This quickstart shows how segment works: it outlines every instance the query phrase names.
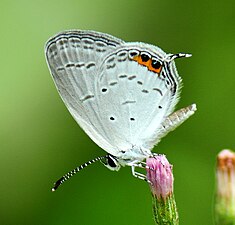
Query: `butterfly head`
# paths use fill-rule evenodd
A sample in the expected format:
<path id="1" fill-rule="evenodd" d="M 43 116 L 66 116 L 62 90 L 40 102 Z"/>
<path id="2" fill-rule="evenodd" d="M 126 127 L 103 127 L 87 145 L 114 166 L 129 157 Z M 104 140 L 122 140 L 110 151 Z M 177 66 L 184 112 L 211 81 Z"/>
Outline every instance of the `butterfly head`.
<path id="1" fill-rule="evenodd" d="M 121 167 L 121 165 L 119 163 L 117 158 L 116 157 L 109 154 L 102 160 L 100 161 L 109 169 L 113 171 L 118 171 Z"/>
<path id="2" fill-rule="evenodd" d="M 125 150 L 120 151 L 119 155 L 118 156 L 114 156 L 109 154 L 101 161 L 106 167 L 113 171 L 118 171 L 121 167 L 122 166 L 133 166 L 137 164 L 147 158 L 151 156 L 152 154 L 150 150 L 142 148 L 135 146 L 134 146 L 130 149 L 125 151 Z"/>

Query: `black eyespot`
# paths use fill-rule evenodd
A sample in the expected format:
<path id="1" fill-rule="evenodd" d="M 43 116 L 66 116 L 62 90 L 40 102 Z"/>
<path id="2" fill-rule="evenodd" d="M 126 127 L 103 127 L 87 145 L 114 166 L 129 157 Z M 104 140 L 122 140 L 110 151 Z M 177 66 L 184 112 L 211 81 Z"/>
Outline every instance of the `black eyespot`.
<path id="1" fill-rule="evenodd" d="M 138 55 L 138 52 L 136 51 L 130 51 L 129 54 L 130 58 L 132 58 Z"/>
<path id="2" fill-rule="evenodd" d="M 134 118 L 130 118 L 131 122 L 132 121 L 136 120 Z"/>
<path id="3" fill-rule="evenodd" d="M 158 69 L 162 66 L 160 62 L 156 60 L 152 60 L 152 66 L 154 69 Z"/>
<path id="4" fill-rule="evenodd" d="M 159 109 L 162 109 L 162 106 L 158 106 Z"/>
<path id="5" fill-rule="evenodd" d="M 100 91 L 105 92 L 108 90 L 106 88 L 101 88 L 103 89 Z"/>
<path id="6" fill-rule="evenodd" d="M 147 62 L 150 58 L 147 54 L 142 53 L 141 56 L 141 58 L 143 62 Z"/>
<path id="7" fill-rule="evenodd" d="M 111 119 L 112 121 L 116 119 L 114 117 L 110 117 L 110 121 Z"/>

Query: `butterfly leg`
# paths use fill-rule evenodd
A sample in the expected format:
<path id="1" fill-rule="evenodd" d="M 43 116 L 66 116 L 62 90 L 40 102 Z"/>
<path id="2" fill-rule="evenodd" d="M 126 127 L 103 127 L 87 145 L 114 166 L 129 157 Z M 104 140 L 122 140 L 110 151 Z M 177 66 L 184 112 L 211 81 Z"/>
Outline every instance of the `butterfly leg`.
<path id="1" fill-rule="evenodd" d="M 147 167 L 143 167 L 143 164 L 142 166 L 140 162 L 140 166 L 139 164 L 134 166 L 131 166 L 132 174 L 133 176 L 137 178 L 148 182 L 149 183 L 148 179 L 147 179 L 146 175 L 140 173 L 135 171 L 135 167 L 145 168 Z"/>
<path id="2" fill-rule="evenodd" d="M 146 180 L 146 176 L 145 175 L 135 171 L 135 167 L 137 166 L 131 166 L 132 174 L 133 176 L 142 180 Z"/>
<path id="3" fill-rule="evenodd" d="M 152 168 L 151 168 L 148 166 L 147 166 L 146 162 L 141 162 L 132 166 L 144 169 L 148 169 L 152 170 Z M 159 155 L 157 153 L 153 153 L 152 157 L 154 157 L 155 155 Z"/>

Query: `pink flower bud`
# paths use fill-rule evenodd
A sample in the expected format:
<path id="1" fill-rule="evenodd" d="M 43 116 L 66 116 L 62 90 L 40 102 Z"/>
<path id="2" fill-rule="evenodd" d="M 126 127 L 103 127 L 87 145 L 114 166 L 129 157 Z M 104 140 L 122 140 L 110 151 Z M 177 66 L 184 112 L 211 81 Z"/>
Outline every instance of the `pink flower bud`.
<path id="1" fill-rule="evenodd" d="M 217 188 L 215 206 L 215 218 L 216 224 L 234 224 L 235 218 L 235 153 L 229 150 L 223 150 L 218 154 L 217 159 L 217 169 L 216 173 L 217 177 Z"/>
<path id="2" fill-rule="evenodd" d="M 159 199 L 161 198 L 165 199 L 173 193 L 173 179 L 172 166 L 168 161 L 165 156 L 166 155 L 158 155 L 147 159 L 146 163 L 147 165 L 147 178 L 150 182 L 150 185 L 152 193 L 155 196 Z"/>

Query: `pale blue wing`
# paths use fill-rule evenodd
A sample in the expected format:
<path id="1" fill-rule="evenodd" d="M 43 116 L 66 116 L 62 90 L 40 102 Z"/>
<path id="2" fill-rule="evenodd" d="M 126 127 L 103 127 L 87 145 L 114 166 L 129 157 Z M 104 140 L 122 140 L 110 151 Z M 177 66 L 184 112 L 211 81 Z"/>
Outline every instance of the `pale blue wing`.
<path id="1" fill-rule="evenodd" d="M 105 34 L 91 31 L 69 31 L 57 35 L 49 40 L 46 46 L 46 54 L 48 65 L 59 93 L 65 104 L 72 115 L 78 123 L 90 137 L 94 141 L 102 148 L 114 156 L 120 156 L 122 151 L 130 150 L 135 146 L 151 149 L 158 140 L 159 133 L 161 130 L 161 125 L 168 115 L 172 112 L 177 101 L 181 84 L 181 80 L 176 70 L 174 62 L 167 60 L 167 54 L 157 47 L 142 43 L 126 43 L 121 40 Z M 150 67 L 144 66 L 132 59 L 143 54 L 145 54 L 156 61 L 161 63 L 162 68 L 160 73 L 152 72 Z"/>
<path id="2" fill-rule="evenodd" d="M 109 138 L 113 145 L 124 151 L 129 150 L 134 146 L 142 147 L 151 149 L 158 140 L 158 134 L 162 123 L 165 119 L 173 110 L 178 100 L 178 96 L 181 84 L 181 80 L 176 71 L 174 63 L 166 61 L 167 55 L 160 49 L 154 46 L 142 43 L 127 43 L 117 47 L 115 51 L 109 54 L 103 61 L 99 70 L 99 78 L 96 85 L 96 91 L 99 114 L 103 125 L 109 134 Z M 162 69 L 160 74 L 153 72 L 147 67 L 139 64 L 133 58 L 134 52 L 138 55 L 147 54 L 152 58 L 160 61 L 162 65 Z"/>
<path id="3" fill-rule="evenodd" d="M 45 47 L 46 59 L 55 84 L 60 95 L 71 114 L 78 123 L 93 140 L 102 148 L 107 151 L 112 153 L 115 149 L 108 141 L 106 137 L 108 134 L 102 123 L 100 120 L 98 112 L 100 111 L 97 104 L 94 89 L 95 84 L 98 78 L 97 71 L 100 63 L 107 54 L 115 50 L 115 48 L 124 42 L 121 40 L 106 34 L 92 31 L 69 31 L 61 33 L 48 40 Z"/>

